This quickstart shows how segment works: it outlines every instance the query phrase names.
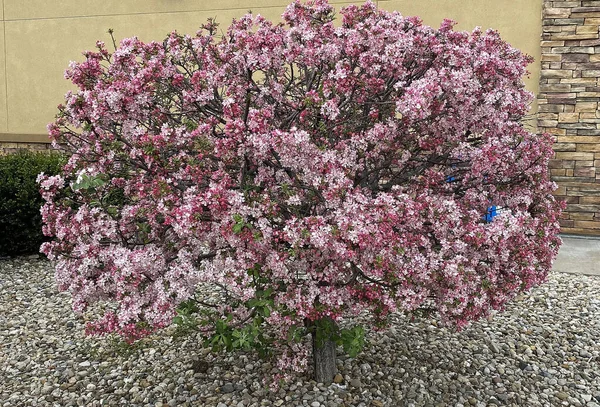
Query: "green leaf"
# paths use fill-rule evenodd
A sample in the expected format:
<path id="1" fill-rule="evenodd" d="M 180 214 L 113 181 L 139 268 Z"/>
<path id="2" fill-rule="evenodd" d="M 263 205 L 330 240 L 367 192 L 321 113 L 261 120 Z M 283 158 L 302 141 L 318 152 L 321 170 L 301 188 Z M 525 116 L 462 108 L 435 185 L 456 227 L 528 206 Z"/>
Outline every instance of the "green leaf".
<path id="1" fill-rule="evenodd" d="M 349 356 L 355 358 L 362 349 L 364 345 L 364 328 L 361 326 L 356 326 L 349 329 L 341 329 L 338 343 L 342 345 L 345 351 Z"/>
<path id="2" fill-rule="evenodd" d="M 216 324 L 216 332 L 218 333 L 222 333 L 226 331 L 227 329 L 227 325 L 224 321 L 220 320 L 217 320 L 215 326 Z"/>
<path id="3" fill-rule="evenodd" d="M 191 315 L 191 314 L 199 311 L 199 309 L 196 303 L 193 299 L 189 299 L 189 300 L 181 302 L 178 306 L 177 309 L 178 314 Z"/>
<path id="4" fill-rule="evenodd" d="M 234 330 L 232 334 L 232 339 L 233 337 L 232 344 L 233 348 L 239 349 L 250 350 L 253 340 L 253 336 L 251 332 L 248 328 L 241 330 Z"/>
<path id="5" fill-rule="evenodd" d="M 290 328 L 287 335 L 288 341 L 292 342 L 292 341 L 297 343 L 301 342 L 303 337 L 305 334 L 305 329 L 302 327 L 295 325 Z"/>
<path id="6" fill-rule="evenodd" d="M 94 189 L 102 186 L 106 184 L 107 182 L 102 174 L 95 176 L 90 176 L 86 174 L 81 174 L 78 179 L 73 185 L 72 188 L 74 191 L 81 190 Z"/>

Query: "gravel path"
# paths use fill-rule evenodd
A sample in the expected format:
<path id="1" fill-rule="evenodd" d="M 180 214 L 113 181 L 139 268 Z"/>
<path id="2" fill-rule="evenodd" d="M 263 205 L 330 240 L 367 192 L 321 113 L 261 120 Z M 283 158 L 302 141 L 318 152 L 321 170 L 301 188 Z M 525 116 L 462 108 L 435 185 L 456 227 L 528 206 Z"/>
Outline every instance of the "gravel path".
<path id="1" fill-rule="evenodd" d="M 369 406 L 575 406 L 600 407 L 600 277 L 553 273 L 546 284 L 514 301 L 507 310 L 487 320 L 478 322 L 459 333 L 437 327 L 429 321 L 410 322 L 399 316 L 388 332 L 369 332 L 366 350 L 355 359 L 340 358 L 338 367 L 344 379 L 342 383 L 326 387 L 301 376 L 275 392 L 267 391 L 261 380 L 273 370 L 270 365 L 249 354 L 214 355 L 201 348 L 194 337 L 174 338 L 166 332 L 142 342 L 135 348 L 127 348 L 115 341 L 83 337 L 84 316 L 77 316 L 71 311 L 68 295 L 56 291 L 49 262 L 32 258 L 0 260 L 0 407 L 29 406 L 257 406 Z"/>

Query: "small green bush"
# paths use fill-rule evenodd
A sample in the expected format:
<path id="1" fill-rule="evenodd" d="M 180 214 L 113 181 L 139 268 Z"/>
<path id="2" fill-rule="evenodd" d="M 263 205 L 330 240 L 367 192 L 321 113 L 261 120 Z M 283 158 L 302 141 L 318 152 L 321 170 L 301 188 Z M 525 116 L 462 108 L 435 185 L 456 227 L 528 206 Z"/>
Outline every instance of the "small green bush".
<path id="1" fill-rule="evenodd" d="M 37 253 L 42 242 L 46 240 L 42 233 L 40 209 L 43 203 L 36 180 L 38 174 L 42 172 L 51 175 L 56 175 L 64 162 L 64 157 L 58 153 L 50 152 L 33 152 L 26 150 L 21 150 L 17 153 L 0 156 L 0 256 L 12 256 L 26 254 Z"/>

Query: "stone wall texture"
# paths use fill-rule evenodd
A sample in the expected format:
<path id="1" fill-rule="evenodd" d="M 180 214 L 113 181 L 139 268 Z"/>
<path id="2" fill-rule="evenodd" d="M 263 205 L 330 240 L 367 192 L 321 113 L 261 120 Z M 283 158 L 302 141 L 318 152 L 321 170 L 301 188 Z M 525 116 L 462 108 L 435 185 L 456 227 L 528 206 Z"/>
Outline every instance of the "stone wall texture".
<path id="1" fill-rule="evenodd" d="M 559 185 L 556 196 L 568 204 L 561 221 L 562 233 L 600 235 L 600 41 L 599 37 L 600 15 L 600 1 L 561 1 L 543 0 L 540 91 L 538 99 L 538 131 L 552 134 L 556 137 L 555 158 L 549 165 L 553 178 Z"/>
<path id="2" fill-rule="evenodd" d="M 4 142 L 0 141 L 0 155 L 14 153 L 21 149 L 25 149 L 33 151 L 44 151 L 50 149 L 51 145 L 48 143 L 42 143 L 20 142 Z"/>

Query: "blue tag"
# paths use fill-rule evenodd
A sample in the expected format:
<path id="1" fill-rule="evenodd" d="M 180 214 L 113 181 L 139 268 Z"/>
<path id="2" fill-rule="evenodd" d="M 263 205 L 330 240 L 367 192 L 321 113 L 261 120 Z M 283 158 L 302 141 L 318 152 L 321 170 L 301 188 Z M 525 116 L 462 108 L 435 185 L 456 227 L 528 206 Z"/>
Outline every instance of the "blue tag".
<path id="1" fill-rule="evenodd" d="M 484 217 L 485 222 L 488 223 L 492 222 L 493 218 L 498 215 L 497 211 L 497 207 L 495 205 L 487 208 L 487 211 L 485 216 Z"/>

